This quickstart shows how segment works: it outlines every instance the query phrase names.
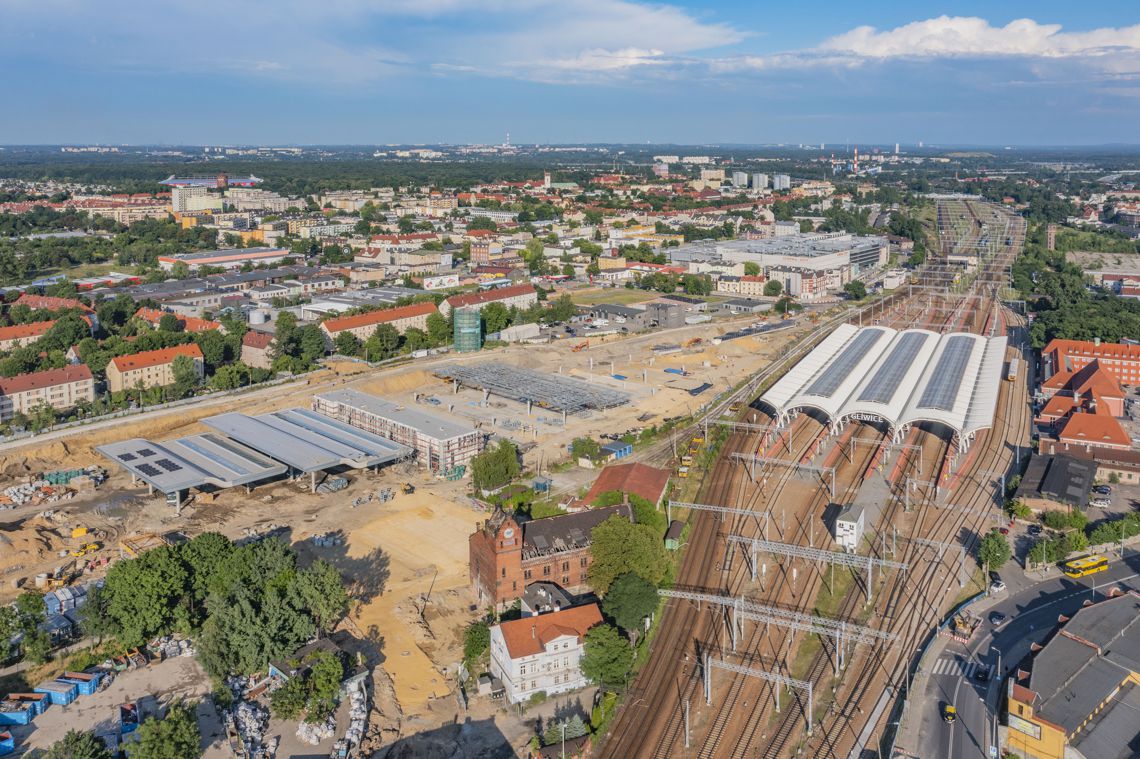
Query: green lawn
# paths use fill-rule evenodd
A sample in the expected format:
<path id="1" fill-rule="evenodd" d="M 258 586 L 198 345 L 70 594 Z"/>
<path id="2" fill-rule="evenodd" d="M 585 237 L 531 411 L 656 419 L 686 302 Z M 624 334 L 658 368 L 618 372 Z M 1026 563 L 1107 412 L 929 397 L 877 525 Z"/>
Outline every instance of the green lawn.
<path id="1" fill-rule="evenodd" d="M 591 289 L 571 292 L 571 300 L 578 305 L 595 305 L 603 303 L 626 305 L 645 302 L 660 297 L 660 293 L 620 287 L 615 288 Z"/>

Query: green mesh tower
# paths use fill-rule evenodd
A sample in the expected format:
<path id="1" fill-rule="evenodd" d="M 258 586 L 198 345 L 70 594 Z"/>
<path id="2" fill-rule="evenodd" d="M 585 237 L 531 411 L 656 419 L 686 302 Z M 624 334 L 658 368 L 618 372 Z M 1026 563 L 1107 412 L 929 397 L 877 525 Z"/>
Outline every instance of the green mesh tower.
<path id="1" fill-rule="evenodd" d="M 470 352 L 479 351 L 482 346 L 482 329 L 480 313 L 475 309 L 465 308 L 454 311 L 454 347 L 457 352 Z"/>

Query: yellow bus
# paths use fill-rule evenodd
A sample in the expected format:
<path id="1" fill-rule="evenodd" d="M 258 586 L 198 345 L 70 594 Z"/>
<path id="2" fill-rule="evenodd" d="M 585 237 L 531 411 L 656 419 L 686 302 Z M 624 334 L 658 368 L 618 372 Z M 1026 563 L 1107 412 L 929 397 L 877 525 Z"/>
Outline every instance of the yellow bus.
<path id="1" fill-rule="evenodd" d="M 1108 559 L 1102 556 L 1096 555 L 1089 556 L 1066 562 L 1061 566 L 1065 575 L 1071 578 L 1077 578 L 1103 571 L 1108 570 Z"/>

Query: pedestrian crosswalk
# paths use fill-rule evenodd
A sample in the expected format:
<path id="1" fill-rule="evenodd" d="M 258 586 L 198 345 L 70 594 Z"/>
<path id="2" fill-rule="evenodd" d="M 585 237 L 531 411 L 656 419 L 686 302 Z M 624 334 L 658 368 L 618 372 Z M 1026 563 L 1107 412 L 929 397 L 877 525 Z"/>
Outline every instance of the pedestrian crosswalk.
<path id="1" fill-rule="evenodd" d="M 958 656 L 944 656 L 937 660 L 931 670 L 932 675 L 948 675 L 972 678 L 980 669 L 984 669 L 988 674 L 992 675 L 992 665 L 967 660 Z"/>

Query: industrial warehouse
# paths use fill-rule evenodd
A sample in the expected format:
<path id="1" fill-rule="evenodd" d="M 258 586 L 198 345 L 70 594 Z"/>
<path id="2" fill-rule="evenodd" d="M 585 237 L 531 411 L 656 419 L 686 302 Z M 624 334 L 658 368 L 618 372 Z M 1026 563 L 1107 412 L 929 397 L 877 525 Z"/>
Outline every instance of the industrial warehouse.
<path id="1" fill-rule="evenodd" d="M 842 324 L 759 399 L 773 409 L 783 424 L 796 409 L 813 409 L 823 413 L 835 432 L 849 419 L 887 422 L 897 441 L 914 422 L 935 422 L 954 430 L 964 450 L 979 430 L 992 426 L 1006 353 L 1006 337 L 986 338 L 972 333 L 939 333 L 917 329 L 899 331 L 885 326 L 860 327 Z"/>

